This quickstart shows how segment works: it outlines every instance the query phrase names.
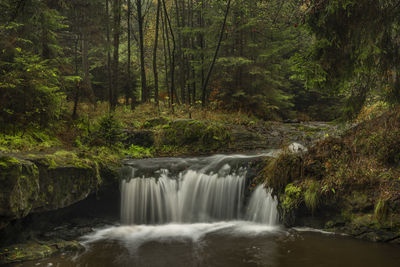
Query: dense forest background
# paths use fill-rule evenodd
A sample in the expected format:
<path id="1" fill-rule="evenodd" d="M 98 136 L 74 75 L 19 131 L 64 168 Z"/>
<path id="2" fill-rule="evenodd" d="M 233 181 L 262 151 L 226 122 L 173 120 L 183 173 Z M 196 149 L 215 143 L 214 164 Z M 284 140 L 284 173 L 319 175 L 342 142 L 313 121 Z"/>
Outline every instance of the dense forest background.
<path id="1" fill-rule="evenodd" d="M 0 39 L 0 122 L 2 132 L 18 133 L 32 127 L 42 128 L 61 120 L 75 120 L 87 115 L 87 109 L 82 109 L 82 105 L 104 113 L 122 108 L 134 110 L 141 104 L 151 105 L 157 112 L 183 110 L 189 115 L 195 109 L 219 110 L 249 114 L 263 120 L 331 120 L 341 118 L 353 118 L 367 105 L 388 106 L 400 102 L 399 58 L 400 44 L 399 16 L 400 6 L 399 1 L 297 0 L 227 0 L 68 0 L 0 0 Z"/>

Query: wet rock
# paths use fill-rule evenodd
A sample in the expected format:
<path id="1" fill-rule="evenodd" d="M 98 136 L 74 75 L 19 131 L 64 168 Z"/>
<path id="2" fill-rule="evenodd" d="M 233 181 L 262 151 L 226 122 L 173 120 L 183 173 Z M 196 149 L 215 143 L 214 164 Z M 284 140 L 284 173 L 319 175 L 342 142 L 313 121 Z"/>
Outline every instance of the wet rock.
<path id="1" fill-rule="evenodd" d="M 0 248 L 0 264 L 6 264 L 22 262 L 32 260 L 36 260 L 46 258 L 58 253 L 67 252 L 76 252 L 84 250 L 84 248 L 79 242 L 75 241 L 65 241 L 61 240 L 56 242 L 48 242 L 32 241 L 28 243 L 20 244 L 16 244 L 12 246 L 8 247 Z"/>
<path id="2" fill-rule="evenodd" d="M 276 131 L 276 135 L 270 138 L 259 133 L 250 131 L 244 128 L 238 127 L 233 127 L 230 132 L 232 141 L 230 147 L 231 150 L 242 151 L 247 151 L 260 149 L 264 149 L 275 148 L 280 147 L 281 139 Z"/>
<path id="3" fill-rule="evenodd" d="M 13 157 L 1 156 L 0 159 L 0 185 L 1 183 L 0 192 L 0 229 L 4 227 L 12 220 L 22 218 L 29 214 L 34 206 L 34 201 L 36 201 L 39 195 L 39 175 L 38 168 L 31 162 Z"/>
<path id="4" fill-rule="evenodd" d="M 288 150 L 292 153 L 300 153 L 307 152 L 307 148 L 301 144 L 294 142 L 296 143 L 293 143 L 288 146 Z"/>
<path id="5" fill-rule="evenodd" d="M 88 226 L 84 227 L 79 227 L 77 226 L 73 227 L 69 225 L 63 225 L 65 226 L 55 228 L 54 230 L 46 232 L 41 236 L 47 240 L 62 239 L 71 241 L 79 237 L 89 233 L 93 231 L 93 228 Z"/>
<path id="6" fill-rule="evenodd" d="M 84 248 L 79 242 L 72 240 L 74 241 L 60 241 L 56 243 L 55 244 L 55 245 L 58 250 L 58 252 L 79 252 L 84 250 Z"/>
<path id="7" fill-rule="evenodd" d="M 34 203 L 34 211 L 39 212 L 48 211 L 66 207 L 84 199 L 91 193 L 94 192 L 100 183 L 96 169 L 89 166 L 85 167 L 78 167 L 72 166 L 49 169 L 39 165 L 40 175 L 40 186 L 41 188 L 39 198 Z"/>
<path id="8" fill-rule="evenodd" d="M 356 236 L 357 238 L 371 241 L 378 242 L 389 242 L 389 241 L 397 239 L 399 236 L 397 233 L 384 230 L 380 229 L 378 229 L 374 231 L 370 231 L 370 228 L 369 231 Z"/>

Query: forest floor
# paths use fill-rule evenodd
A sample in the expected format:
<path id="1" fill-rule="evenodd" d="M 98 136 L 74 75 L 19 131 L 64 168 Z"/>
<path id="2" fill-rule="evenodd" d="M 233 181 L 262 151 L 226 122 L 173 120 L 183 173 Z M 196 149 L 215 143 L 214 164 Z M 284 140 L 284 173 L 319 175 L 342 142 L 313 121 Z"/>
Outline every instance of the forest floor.
<path id="1" fill-rule="evenodd" d="M 30 155 L 51 154 L 61 151 L 89 154 L 99 157 L 107 156 L 106 158 L 116 160 L 127 157 L 138 158 L 162 156 L 195 155 L 203 154 L 243 152 L 249 151 L 281 148 L 293 142 L 299 142 L 307 147 L 319 139 L 336 134 L 344 128 L 336 123 L 290 121 L 292 122 L 264 121 L 246 113 L 210 110 L 199 107 L 177 107 L 173 113 L 166 106 L 158 110 L 154 105 L 148 104 L 140 105 L 133 111 L 124 106 L 119 106 L 112 116 L 109 115 L 107 103 L 99 103 L 96 107 L 89 105 L 81 104 L 78 110 L 79 118 L 72 121 L 69 116 L 65 116 L 56 123 L 48 126 L 45 130 L 31 127 L 23 131 L 0 133 L 0 153 L 7 154 L 19 154 Z"/>

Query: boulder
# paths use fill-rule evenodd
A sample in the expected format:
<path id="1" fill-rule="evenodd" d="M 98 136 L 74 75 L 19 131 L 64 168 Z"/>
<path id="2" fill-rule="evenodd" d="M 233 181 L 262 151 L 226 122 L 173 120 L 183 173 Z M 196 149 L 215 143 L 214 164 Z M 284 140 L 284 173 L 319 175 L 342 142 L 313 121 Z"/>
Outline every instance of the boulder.
<path id="1" fill-rule="evenodd" d="M 0 156 L 0 185 L 1 183 L 0 192 L 0 229 L 6 226 L 9 221 L 27 216 L 31 211 L 38 197 L 40 189 L 39 184 L 39 172 L 36 165 L 29 161 L 18 159 L 14 157 L 4 156 Z"/>

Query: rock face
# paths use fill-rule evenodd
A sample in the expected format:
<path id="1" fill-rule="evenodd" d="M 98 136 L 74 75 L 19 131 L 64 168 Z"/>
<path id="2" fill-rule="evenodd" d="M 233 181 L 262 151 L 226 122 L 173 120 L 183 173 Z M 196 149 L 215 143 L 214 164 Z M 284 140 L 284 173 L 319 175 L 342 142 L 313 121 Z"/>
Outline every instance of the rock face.
<path id="1" fill-rule="evenodd" d="M 34 206 L 34 201 L 38 199 L 40 187 L 39 184 L 39 172 L 37 166 L 31 162 L 10 157 L 0 157 L 0 182 L 1 186 L 0 191 L 0 229 L 7 225 L 8 221 L 14 219 L 18 219 L 27 216 Z"/>
<path id="2" fill-rule="evenodd" d="M 51 158 L 45 156 L 32 158 L 28 160 L 10 156 L 0 156 L 0 229 L 4 228 L 10 221 L 23 218 L 32 213 L 55 210 L 69 206 L 86 198 L 91 194 L 96 192 L 103 183 L 100 173 L 106 173 L 107 183 L 110 183 L 110 179 L 118 183 L 117 177 L 118 175 L 116 171 L 105 170 L 106 166 L 100 166 L 96 162 L 84 161 L 66 161 L 62 163 L 57 157 L 58 162 Z"/>

